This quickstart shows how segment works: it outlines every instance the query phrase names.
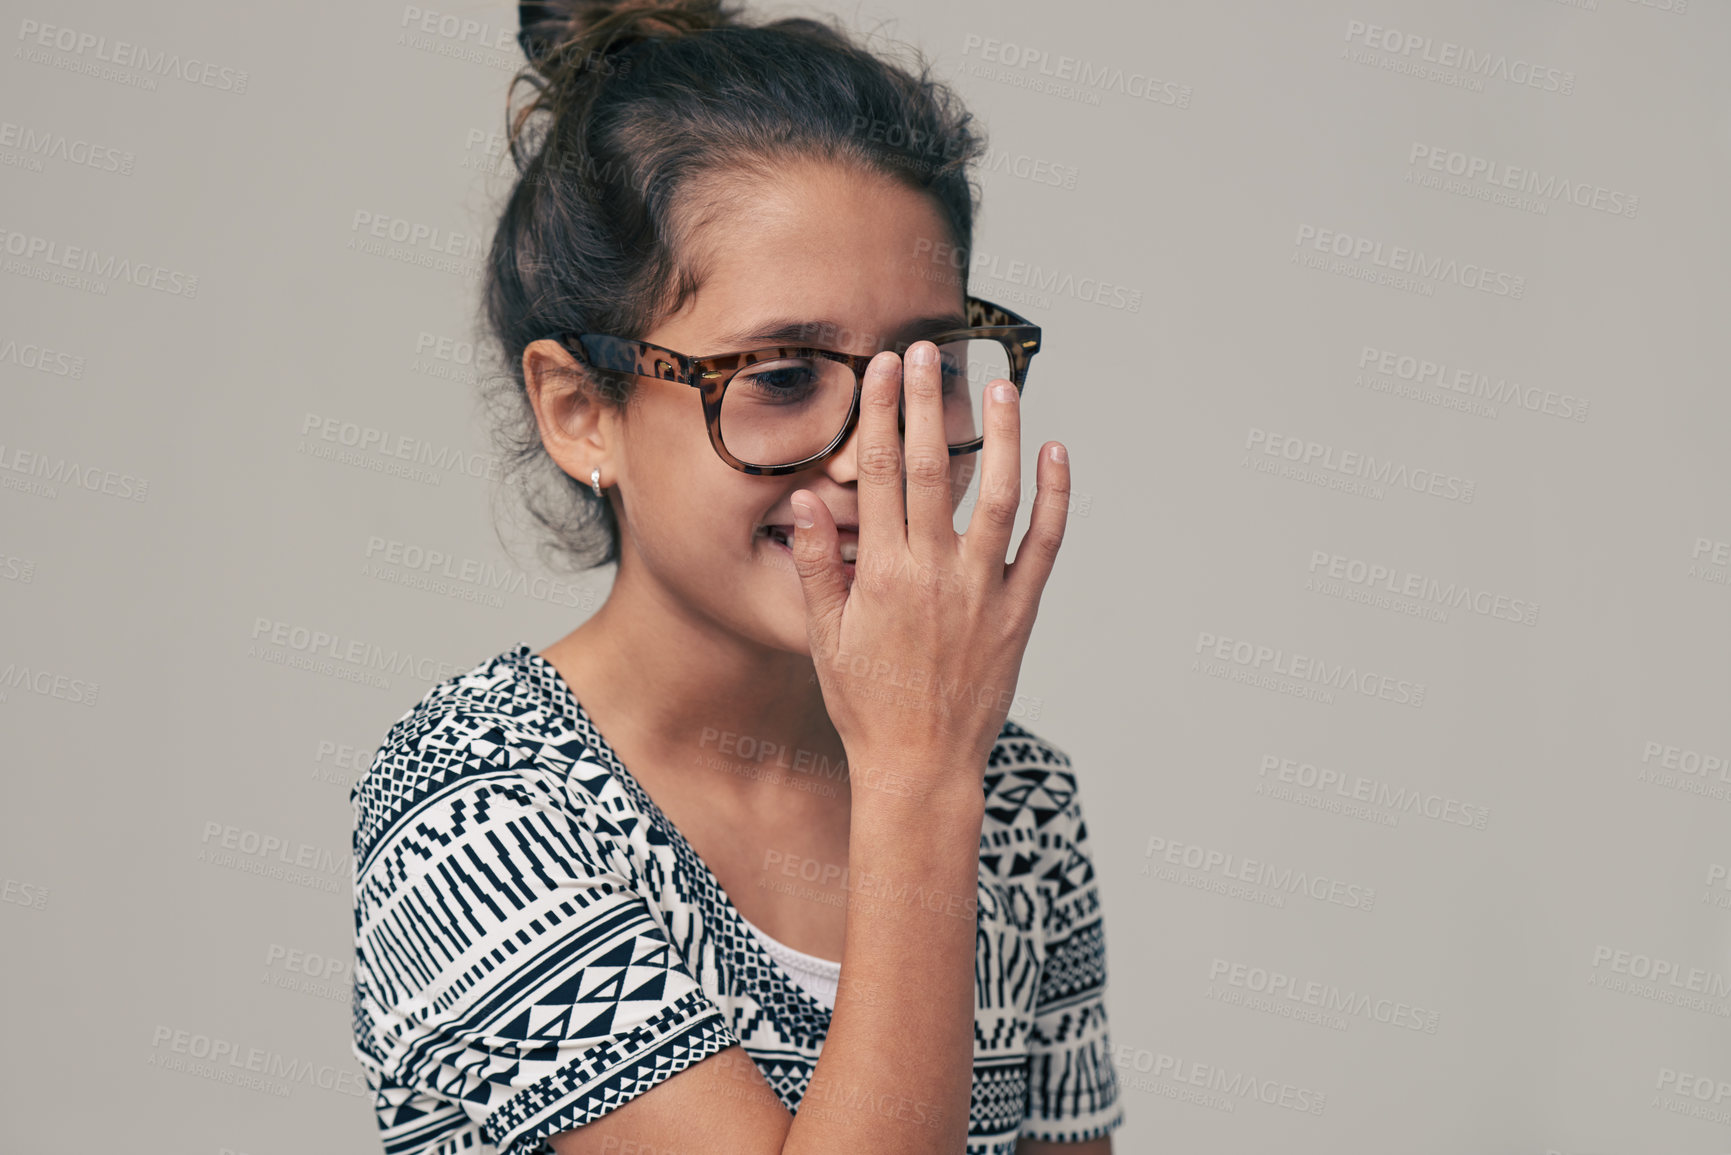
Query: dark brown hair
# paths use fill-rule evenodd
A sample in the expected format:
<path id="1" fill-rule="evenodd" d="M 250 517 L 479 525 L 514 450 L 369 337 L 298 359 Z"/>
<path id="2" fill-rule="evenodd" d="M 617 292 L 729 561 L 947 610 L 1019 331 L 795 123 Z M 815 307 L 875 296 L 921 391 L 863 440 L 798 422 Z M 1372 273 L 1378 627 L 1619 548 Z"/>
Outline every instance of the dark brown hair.
<path id="1" fill-rule="evenodd" d="M 841 27 L 799 17 L 750 26 L 720 0 L 520 3 L 521 42 L 530 63 L 511 82 L 507 105 L 508 141 L 517 177 L 493 238 L 483 289 L 486 322 L 506 370 L 490 389 L 506 481 L 522 488 L 529 515 L 553 535 L 553 554 L 581 570 L 618 560 L 621 535 L 611 504 L 559 469 L 545 452 L 524 385 L 522 359 L 529 342 L 563 331 L 639 337 L 686 302 L 701 282 L 689 239 L 718 208 L 716 176 L 740 173 L 776 180 L 777 162 L 795 158 L 841 162 L 892 177 L 931 195 L 951 229 L 964 279 L 979 193 L 969 168 L 985 144 L 965 109 L 920 56 L 907 68 L 861 48 Z M 598 399 L 625 406 L 632 393 L 629 378 L 602 382 L 590 377 Z M 516 106 L 520 85 L 533 95 Z"/>

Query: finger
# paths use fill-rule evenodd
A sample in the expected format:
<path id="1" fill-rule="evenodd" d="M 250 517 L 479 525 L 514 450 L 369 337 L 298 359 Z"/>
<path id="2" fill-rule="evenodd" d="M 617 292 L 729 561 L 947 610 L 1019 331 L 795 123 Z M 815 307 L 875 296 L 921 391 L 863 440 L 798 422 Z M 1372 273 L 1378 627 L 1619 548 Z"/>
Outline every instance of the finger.
<path id="1" fill-rule="evenodd" d="M 881 352 L 870 361 L 864 378 L 857 427 L 857 459 L 859 518 L 859 556 L 856 562 L 856 576 L 868 565 L 895 565 L 907 552 L 906 516 L 904 510 L 901 435 L 897 427 L 901 392 L 902 364 L 894 352 Z"/>
<path id="2" fill-rule="evenodd" d="M 985 574 L 1001 578 L 1020 499 L 1020 408 L 1014 385 L 1002 378 L 989 383 L 984 392 L 984 439 L 978 496 L 967 526 L 965 540 L 970 563 L 982 566 Z M 1008 387 L 1011 401 L 998 397 L 998 386 Z"/>
<path id="3" fill-rule="evenodd" d="M 924 340 L 913 343 L 905 353 L 902 380 L 903 405 L 906 413 L 905 455 L 907 536 L 910 549 L 921 559 L 940 560 L 955 556 L 954 516 L 950 487 L 950 465 L 943 411 L 943 373 L 935 344 Z"/>
<path id="4" fill-rule="evenodd" d="M 795 519 L 791 550 L 806 604 L 808 633 L 814 662 L 821 662 L 832 650 L 839 633 L 840 614 L 847 599 L 849 582 L 839 555 L 835 522 L 826 505 L 809 490 L 796 490 L 791 496 Z M 808 526 L 799 525 L 802 504 L 808 509 L 812 524 Z"/>
<path id="5" fill-rule="evenodd" d="M 1052 569 L 1065 532 L 1071 489 L 1070 463 L 1056 459 L 1054 454 L 1063 448 L 1058 442 L 1049 442 L 1042 446 L 1037 463 L 1037 486 L 1029 527 L 1018 546 L 1015 556 L 1006 573 L 1005 585 L 1015 596 L 1015 603 L 1035 610 Z"/>

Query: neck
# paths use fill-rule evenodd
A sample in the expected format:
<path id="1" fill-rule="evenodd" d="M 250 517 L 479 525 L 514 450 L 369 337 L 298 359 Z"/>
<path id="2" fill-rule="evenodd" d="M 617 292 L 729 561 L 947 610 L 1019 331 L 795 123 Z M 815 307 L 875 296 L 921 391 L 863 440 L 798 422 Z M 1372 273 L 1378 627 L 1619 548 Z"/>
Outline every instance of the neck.
<path id="1" fill-rule="evenodd" d="M 842 743 L 828 716 L 810 655 L 773 648 L 745 637 L 687 605 L 624 559 L 608 601 L 588 620 L 543 652 L 634 775 L 637 770 L 623 748 L 660 766 L 717 770 L 701 778 L 707 787 L 761 803 L 780 798 L 803 808 L 822 798 L 849 797 Z M 789 789 L 796 782 L 809 789 Z"/>

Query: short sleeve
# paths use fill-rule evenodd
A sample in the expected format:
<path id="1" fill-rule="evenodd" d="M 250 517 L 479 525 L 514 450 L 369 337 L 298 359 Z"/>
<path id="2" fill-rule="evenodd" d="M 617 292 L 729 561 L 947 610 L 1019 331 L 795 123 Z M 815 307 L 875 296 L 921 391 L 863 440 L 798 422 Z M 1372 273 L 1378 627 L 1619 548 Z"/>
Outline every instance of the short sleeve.
<path id="1" fill-rule="evenodd" d="M 707 996 L 670 943 L 661 922 L 635 888 L 619 830 L 571 780 L 537 764 L 546 743 L 512 733 L 495 719 L 454 713 L 406 734 L 397 726 L 355 792 L 355 1053 L 370 1076 L 386 1155 L 441 1155 L 485 1142 L 504 1155 L 544 1151 L 547 1137 L 592 1121 L 705 1057 L 738 1042 L 723 1013 Z"/>
<path id="2" fill-rule="evenodd" d="M 1056 779 L 1068 786 L 1069 798 L 1058 821 L 1065 835 L 1057 840 L 1040 874 L 1049 896 L 1043 911 L 1044 950 L 1029 1040 L 1029 1089 L 1025 1116 L 1017 1136 L 1051 1142 L 1081 1142 L 1107 1135 L 1124 1122 L 1118 1081 L 1112 1061 L 1105 1000 L 1107 977 L 1104 922 L 1077 781 L 1068 769 L 1059 772 Z"/>

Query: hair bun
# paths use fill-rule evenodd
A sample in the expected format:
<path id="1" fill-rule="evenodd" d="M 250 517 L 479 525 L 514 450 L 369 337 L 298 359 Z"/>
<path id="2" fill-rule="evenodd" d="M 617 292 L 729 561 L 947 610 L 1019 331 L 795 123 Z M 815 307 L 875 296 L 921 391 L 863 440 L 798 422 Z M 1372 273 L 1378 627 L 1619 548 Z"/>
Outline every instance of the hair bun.
<path id="1" fill-rule="evenodd" d="M 544 76 L 582 70 L 584 65 L 643 40 L 674 37 L 708 30 L 730 24 L 735 14 L 724 7 L 722 0 L 519 0 L 520 29 L 517 38 L 529 62 Z"/>

